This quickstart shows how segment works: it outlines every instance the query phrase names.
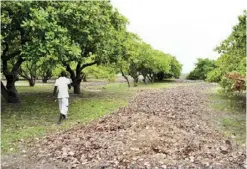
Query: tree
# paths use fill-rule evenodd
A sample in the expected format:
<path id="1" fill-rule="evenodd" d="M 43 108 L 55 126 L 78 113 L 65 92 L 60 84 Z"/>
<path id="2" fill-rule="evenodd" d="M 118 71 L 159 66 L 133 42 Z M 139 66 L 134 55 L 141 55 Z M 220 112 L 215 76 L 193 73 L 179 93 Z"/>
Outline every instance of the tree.
<path id="1" fill-rule="evenodd" d="M 35 38 L 32 43 L 25 47 L 25 53 L 29 55 L 31 58 L 35 55 L 40 55 L 40 52 L 48 57 L 51 56 L 65 67 L 70 74 L 74 87 L 74 93 L 80 93 L 80 83 L 82 79 L 82 70 L 86 67 L 110 61 L 114 61 L 114 59 L 110 53 L 110 47 L 112 48 L 115 44 L 110 41 L 115 38 L 117 33 L 122 30 L 125 31 L 125 27 L 126 19 L 119 14 L 116 10 L 114 10 L 108 1 L 102 1 L 98 2 L 92 1 L 90 2 L 64 2 L 54 3 L 50 2 L 49 5 L 43 8 L 33 9 L 29 19 L 27 19 L 23 22 L 23 26 L 25 29 L 36 30 L 31 33 Z M 90 58 L 93 61 L 89 63 L 85 62 L 86 58 Z M 71 65 L 71 64 L 76 63 L 76 68 L 72 70 Z"/>
<path id="2" fill-rule="evenodd" d="M 30 62 L 25 62 L 21 65 L 19 73 L 21 77 L 22 77 L 28 81 L 29 82 L 29 86 L 33 87 L 35 84 L 37 77 L 37 72 L 39 67 L 38 67 L 37 63 L 33 61 L 28 61 Z"/>
<path id="3" fill-rule="evenodd" d="M 153 56 L 153 63 L 150 65 L 152 65 L 151 69 L 153 70 L 149 73 L 149 77 L 150 81 L 154 82 L 155 81 L 162 81 L 164 77 L 163 74 L 165 74 L 171 71 L 171 57 L 169 55 L 157 50 L 155 50 Z"/>
<path id="4" fill-rule="evenodd" d="M 171 60 L 170 65 L 171 67 L 170 72 L 171 76 L 175 78 L 179 78 L 181 74 L 182 66 L 177 60 L 174 56 L 171 56 Z"/>
<path id="5" fill-rule="evenodd" d="M 1 88 L 3 96 L 9 103 L 19 103 L 20 99 L 15 86 L 15 83 L 18 79 L 18 75 L 19 69 L 26 56 L 24 55 L 23 50 L 24 46 L 28 44 L 32 39 L 30 32 L 31 30 L 22 28 L 22 24 L 25 20 L 30 18 L 30 14 L 32 9 L 47 5 L 47 2 L 38 2 L 34 3 L 30 2 L 2 2 L 1 5 L 1 47 L 1 51 L 2 71 L 7 81 L 6 87 L 1 81 Z"/>
<path id="6" fill-rule="evenodd" d="M 24 53 L 29 56 L 32 60 L 35 56 L 39 56 L 39 58 L 44 58 L 43 63 L 50 63 L 54 65 L 64 62 L 69 58 L 73 58 L 75 60 L 80 56 L 81 50 L 79 44 L 74 42 L 74 40 L 69 36 L 69 32 L 67 28 L 61 26 L 63 25 L 60 23 L 64 21 L 58 19 L 61 14 L 62 16 L 61 10 L 67 6 L 66 3 L 60 2 L 49 2 L 49 5 L 44 8 L 32 9 L 32 13 L 30 19 L 25 20 L 22 25 L 26 29 L 36 30 L 32 32 L 32 36 L 36 37 L 29 45 L 24 47 Z M 48 72 L 42 74 L 50 74 L 50 69 L 53 67 L 50 67 Z M 68 3 L 69 4 L 73 4 L 72 2 Z M 66 64 L 70 64 L 67 61 Z"/>
<path id="7" fill-rule="evenodd" d="M 128 85 L 129 88 L 130 86 L 130 84 L 128 76 L 130 72 L 130 63 L 132 58 L 134 54 L 136 49 L 134 48 L 136 44 L 136 41 L 139 41 L 140 39 L 138 36 L 138 35 L 128 32 L 120 32 L 122 33 L 118 34 L 120 36 L 116 39 L 118 40 L 117 44 L 119 44 L 117 47 L 113 48 L 113 52 L 116 58 L 117 58 L 117 63 L 116 61 L 114 65 L 117 73 L 118 71 L 116 70 L 120 70 L 119 71 L 126 81 Z"/>
<path id="8" fill-rule="evenodd" d="M 146 78 L 148 72 L 147 71 L 150 66 L 151 66 L 150 62 L 152 59 L 152 53 L 151 55 L 152 50 L 151 46 L 145 43 L 138 37 L 134 35 L 131 37 L 133 37 L 132 41 L 130 43 L 131 45 L 129 46 L 128 57 L 130 57 L 126 60 L 128 63 L 128 73 L 134 80 L 134 86 L 137 86 L 137 84 L 139 80 L 139 75 L 143 75 L 144 79 Z"/>
<path id="9" fill-rule="evenodd" d="M 127 75 L 130 75 L 134 80 L 134 86 L 136 86 L 139 80 L 139 76 L 142 75 L 144 83 L 147 84 L 147 81 L 153 82 L 159 80 L 161 80 L 165 77 L 161 75 L 171 73 L 173 77 L 174 74 L 179 75 L 181 70 L 181 66 L 174 57 L 170 55 L 154 49 L 148 44 L 144 42 L 136 35 L 131 33 L 121 37 L 129 37 L 127 38 L 123 38 L 121 43 L 120 49 L 117 50 L 116 55 L 121 55 L 122 57 L 118 59 L 116 66 L 119 67 L 120 71 L 122 75 L 126 80 L 129 87 L 129 81 Z M 173 70 L 170 69 L 173 65 Z M 171 72 L 174 71 L 175 73 Z"/>
<path id="10" fill-rule="evenodd" d="M 220 55 L 216 62 L 216 68 L 210 72 L 208 74 L 208 81 L 210 81 L 219 82 L 222 87 L 223 87 L 223 91 L 226 93 L 231 93 L 234 91 L 239 89 L 244 90 L 246 85 L 245 81 L 241 80 L 240 82 L 239 77 L 245 77 L 246 75 L 246 19 L 247 13 L 245 10 L 242 15 L 238 17 L 239 23 L 233 27 L 233 30 L 231 34 L 218 46 L 215 49 Z M 244 86 L 238 87 L 234 87 L 240 84 Z M 234 74 L 234 76 L 228 76 L 232 74 Z M 235 76 L 235 81 L 234 79 Z"/>
<path id="11" fill-rule="evenodd" d="M 40 77 L 41 75 L 42 81 L 43 83 L 47 83 L 49 79 L 50 80 L 52 76 L 52 69 L 50 68 L 45 69 L 45 65 L 44 67 L 42 66 L 39 71 Z"/>
<path id="12" fill-rule="evenodd" d="M 52 60 L 46 60 L 46 57 L 42 57 L 44 58 L 40 58 L 38 65 L 39 65 L 38 72 L 37 71 L 38 76 L 40 76 L 42 80 L 43 83 L 47 83 L 48 80 L 50 80 L 53 74 L 53 72 L 54 68 L 58 65 L 56 63 L 51 61 Z"/>
<path id="13" fill-rule="evenodd" d="M 137 86 L 137 84 L 139 80 L 139 75 L 142 75 L 144 79 L 143 78 L 144 83 L 147 83 L 147 78 L 150 82 L 154 82 L 157 78 L 160 72 L 169 72 L 170 70 L 170 62 L 171 58 L 167 55 L 160 51 L 152 49 L 150 45 L 145 43 L 140 40 L 135 40 L 131 46 L 129 54 L 128 65 L 129 65 L 128 69 L 128 73 L 134 80 L 134 86 Z"/>
<path id="14" fill-rule="evenodd" d="M 191 71 L 187 77 L 187 79 L 194 80 L 205 80 L 207 76 L 208 72 L 212 71 L 216 66 L 215 65 L 215 61 L 213 60 L 207 59 L 209 58 L 203 59 L 199 58 L 197 61 L 196 66 L 193 71 Z"/>
<path id="15" fill-rule="evenodd" d="M 139 58 L 138 69 L 139 75 L 142 75 L 143 77 L 143 81 L 146 85 L 147 83 L 148 77 L 153 70 L 155 58 L 154 53 L 155 55 L 155 52 L 149 44 L 143 43 L 141 44 L 140 45 L 140 52 L 138 56 Z"/>
<path id="16" fill-rule="evenodd" d="M 122 31 L 117 34 L 117 38 L 115 39 L 114 40 L 114 44 L 119 44 L 111 48 L 111 52 L 115 59 L 115 60 L 114 64 L 112 64 L 116 71 L 116 73 L 120 72 L 125 79 L 128 85 L 128 87 L 130 87 L 129 78 L 128 80 L 128 75 L 130 75 L 130 73 L 134 73 L 131 76 L 135 78 L 135 82 L 137 81 L 138 75 L 137 76 L 134 74 L 138 73 L 130 70 L 131 63 L 133 67 L 133 59 L 138 53 L 138 41 L 141 41 L 141 39 L 135 34 L 129 32 L 123 31 Z"/>
<path id="17" fill-rule="evenodd" d="M 70 37 L 73 41 L 79 45 L 81 52 L 79 57 L 67 57 L 61 61 L 63 65 L 70 74 L 74 87 L 74 93 L 80 93 L 80 84 L 82 80 L 82 72 L 86 67 L 94 65 L 99 64 L 116 61 L 111 53 L 111 49 L 118 45 L 113 43 L 113 41 L 117 36 L 118 32 L 125 31 L 126 23 L 127 20 L 115 10 L 113 8 L 109 1 L 85 1 L 81 2 L 76 2 L 72 3 L 66 2 L 62 3 L 63 7 L 59 13 L 59 19 L 61 22 L 61 26 L 65 27 L 68 31 Z M 76 69 L 72 69 L 70 63 L 73 60 L 76 64 Z M 85 62 L 86 58 L 91 58 L 92 62 Z"/>

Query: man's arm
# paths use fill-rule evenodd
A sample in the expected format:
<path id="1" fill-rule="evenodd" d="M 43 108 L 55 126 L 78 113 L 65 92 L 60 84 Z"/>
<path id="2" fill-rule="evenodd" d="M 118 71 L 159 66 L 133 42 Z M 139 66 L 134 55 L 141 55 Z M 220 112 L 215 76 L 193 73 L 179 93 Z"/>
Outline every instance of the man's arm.
<path id="1" fill-rule="evenodd" d="M 72 80 L 70 79 L 68 79 L 68 88 L 71 89 L 72 84 Z"/>
<path id="2" fill-rule="evenodd" d="M 57 86 L 55 86 L 53 92 L 53 96 L 56 96 L 57 88 Z"/>
<path id="3" fill-rule="evenodd" d="M 71 84 L 68 84 L 68 88 L 71 89 Z"/>
<path id="4" fill-rule="evenodd" d="M 53 96 L 56 96 L 58 83 L 58 80 L 56 80 L 54 85 Z"/>

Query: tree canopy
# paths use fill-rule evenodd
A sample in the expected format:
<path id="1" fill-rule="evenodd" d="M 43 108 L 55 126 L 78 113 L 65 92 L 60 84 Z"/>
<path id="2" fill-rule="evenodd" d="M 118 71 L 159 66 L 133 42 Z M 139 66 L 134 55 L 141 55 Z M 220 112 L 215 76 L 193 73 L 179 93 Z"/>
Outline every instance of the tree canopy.
<path id="1" fill-rule="evenodd" d="M 28 80 L 31 86 L 35 84 L 35 79 L 40 75 L 45 83 L 50 78 L 58 65 L 63 66 L 69 73 L 73 83 L 74 93 L 81 93 L 80 86 L 81 81 L 85 79 L 87 72 L 92 72 L 99 74 L 98 69 L 110 74 L 121 72 L 123 76 L 129 75 L 133 77 L 136 84 L 140 75 L 151 81 L 157 80 L 157 75 L 161 72 L 171 75 L 176 78 L 180 75 L 181 66 L 173 56 L 154 49 L 135 34 L 129 32 L 125 29 L 128 21 L 124 16 L 119 13 L 117 9 L 113 8 L 109 1 L 70 1 L 66 2 L 42 1 L 24 1 L 8 2 L 4 1 L 1 6 L 2 13 L 1 14 L 1 35 L 2 71 L 7 81 L 7 86 L 1 83 L 2 93 L 5 98 L 10 102 L 15 103 L 20 102 L 17 91 L 15 87 L 15 83 L 18 79 L 19 75 Z M 91 69 L 83 70 L 90 66 L 95 66 Z"/>
<path id="2" fill-rule="evenodd" d="M 205 80 L 207 78 L 207 74 L 211 71 L 216 67 L 215 65 L 215 61 L 213 60 L 211 60 L 207 58 L 205 59 L 199 58 L 198 60 L 197 58 L 197 63 L 195 64 L 196 66 L 193 71 L 192 71 L 188 74 L 187 79 L 194 80 Z"/>
<path id="3" fill-rule="evenodd" d="M 246 90 L 246 18 L 247 12 L 244 10 L 243 14 L 238 17 L 239 23 L 234 26 L 231 34 L 218 46 L 214 49 L 221 55 L 216 61 L 214 61 L 207 59 L 198 59 L 195 69 L 187 76 L 187 79 L 197 80 L 195 79 L 205 80 L 211 82 L 215 82 L 219 83 L 222 87 L 224 93 L 231 94 L 236 91 Z"/>
<path id="4" fill-rule="evenodd" d="M 233 30 L 231 34 L 218 46 L 215 49 L 220 55 L 216 62 L 216 68 L 210 72 L 209 72 L 207 80 L 211 82 L 219 82 L 220 84 L 223 88 L 226 93 L 232 92 L 236 90 L 240 91 L 241 90 L 245 90 L 246 88 L 246 32 L 246 18 L 247 12 L 245 11 L 244 10 L 243 15 L 238 16 L 239 23 L 233 27 Z"/>

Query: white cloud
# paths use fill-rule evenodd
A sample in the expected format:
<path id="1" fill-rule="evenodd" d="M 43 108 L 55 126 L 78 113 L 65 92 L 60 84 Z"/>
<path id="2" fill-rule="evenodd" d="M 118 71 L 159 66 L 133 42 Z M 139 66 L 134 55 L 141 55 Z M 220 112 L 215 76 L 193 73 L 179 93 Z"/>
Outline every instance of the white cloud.
<path id="1" fill-rule="evenodd" d="M 125 16 L 129 19 L 130 23 L 128 26 L 128 30 L 138 34 L 146 42 L 152 45 L 156 49 L 158 49 L 176 56 L 179 61 L 183 64 L 183 72 L 186 73 L 192 70 L 197 57 L 216 59 L 218 55 L 212 50 L 231 33 L 233 27 L 238 21 L 237 17 L 242 14 L 244 9 L 247 9 L 247 4 L 246 0 L 189 0 L 183 1 L 185 0 L 112 0 L 112 4 Z"/>

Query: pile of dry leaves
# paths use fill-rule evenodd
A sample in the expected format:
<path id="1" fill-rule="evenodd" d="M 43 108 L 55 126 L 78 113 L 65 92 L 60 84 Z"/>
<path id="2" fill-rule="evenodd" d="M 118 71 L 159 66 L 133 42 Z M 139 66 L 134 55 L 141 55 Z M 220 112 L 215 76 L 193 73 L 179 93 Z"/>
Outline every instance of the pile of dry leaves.
<path id="1" fill-rule="evenodd" d="M 41 160 L 51 161 L 70 168 L 158 168 L 235 168 L 242 168 L 246 156 L 244 150 L 236 145 L 232 140 L 226 138 L 212 127 L 210 111 L 207 107 L 207 98 L 200 92 L 210 87 L 204 84 L 195 86 L 179 87 L 168 89 L 153 89 L 142 91 L 131 101 L 128 107 L 122 108 L 111 114 L 80 128 L 75 128 L 63 133 L 47 137 L 39 143 L 32 157 Z"/>

